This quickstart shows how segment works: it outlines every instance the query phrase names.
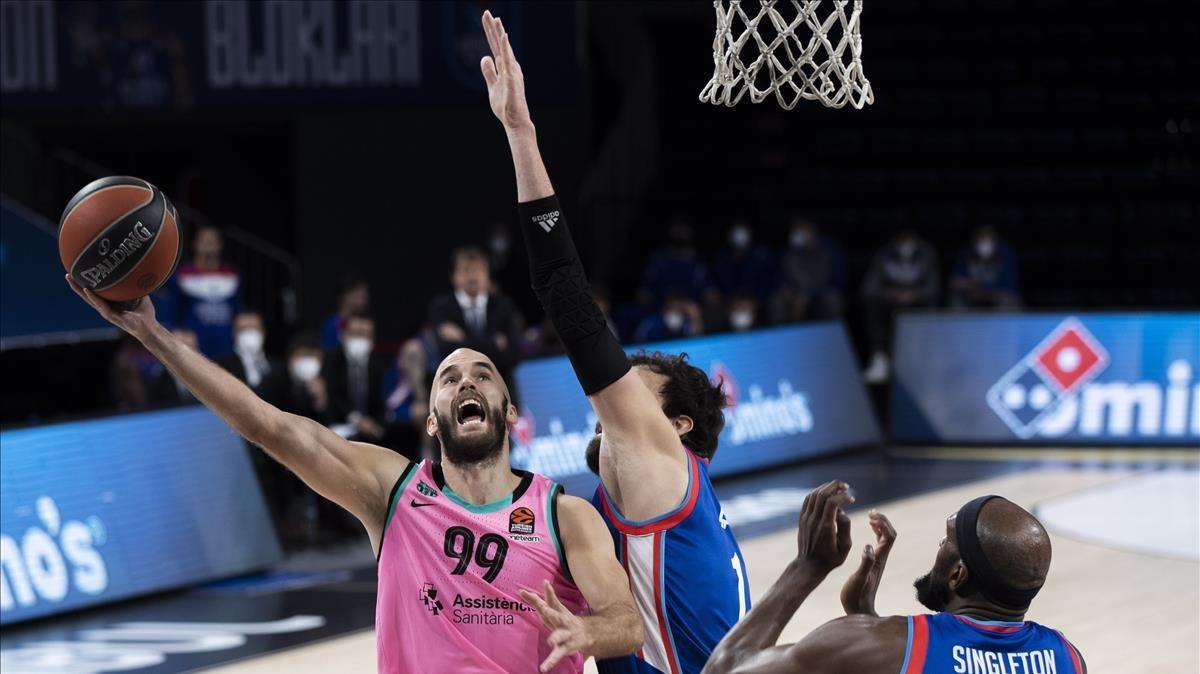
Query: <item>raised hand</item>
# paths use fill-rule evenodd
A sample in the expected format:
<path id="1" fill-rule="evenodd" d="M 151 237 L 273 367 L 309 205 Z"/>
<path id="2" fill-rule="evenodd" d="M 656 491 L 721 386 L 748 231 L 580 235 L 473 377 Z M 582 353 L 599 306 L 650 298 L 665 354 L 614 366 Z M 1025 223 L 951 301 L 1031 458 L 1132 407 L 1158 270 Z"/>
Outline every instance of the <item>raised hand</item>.
<path id="1" fill-rule="evenodd" d="M 842 507 L 855 501 L 846 482 L 831 481 L 813 491 L 805 498 L 800 516 L 798 539 L 798 559 L 822 572 L 827 572 L 843 564 L 851 548 L 850 521 Z"/>
<path id="2" fill-rule="evenodd" d="M 841 602 L 847 615 L 862 614 L 877 616 L 875 608 L 875 597 L 886 563 L 888 555 L 897 535 L 895 529 L 885 515 L 872 510 L 869 514 L 869 524 L 876 537 L 876 544 L 865 546 L 859 567 L 855 571 L 846 581 L 841 591 Z"/>
<path id="3" fill-rule="evenodd" d="M 65 275 L 65 279 L 74 292 L 111 323 L 131 335 L 140 339 L 156 322 L 154 306 L 148 297 L 144 297 L 131 303 L 114 303 L 100 297 L 88 289 L 81 288 L 69 275 Z"/>
<path id="4" fill-rule="evenodd" d="M 508 131 L 532 128 L 532 123 L 525 95 L 525 90 L 522 70 L 514 55 L 508 36 L 500 19 L 492 15 L 490 11 L 485 11 L 482 17 L 482 25 L 493 55 L 483 57 L 480 64 L 481 70 L 488 88 L 489 100 L 492 111 Z"/>
<path id="5" fill-rule="evenodd" d="M 587 654 L 590 641 L 585 622 L 582 618 L 573 614 L 561 603 L 549 581 L 544 581 L 544 597 L 524 589 L 520 590 L 520 595 L 525 602 L 534 607 L 543 623 L 552 632 L 546 642 L 554 648 L 550 655 L 541 663 L 540 672 L 546 672 L 553 668 L 561 659 L 579 651 Z"/>

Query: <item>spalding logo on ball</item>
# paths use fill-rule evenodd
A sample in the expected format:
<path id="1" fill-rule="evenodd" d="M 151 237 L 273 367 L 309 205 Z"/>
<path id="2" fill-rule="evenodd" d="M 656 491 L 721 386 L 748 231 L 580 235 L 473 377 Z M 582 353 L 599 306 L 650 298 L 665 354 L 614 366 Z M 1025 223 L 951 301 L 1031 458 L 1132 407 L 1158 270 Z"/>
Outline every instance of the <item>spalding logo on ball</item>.
<path id="1" fill-rule="evenodd" d="M 67 205 L 59 223 L 58 243 L 61 261 L 75 283 L 110 301 L 136 300 L 154 291 L 169 279 L 181 257 L 182 240 L 177 210 L 159 189 L 147 181 L 127 176 L 112 176 L 93 181 L 78 192 Z"/>

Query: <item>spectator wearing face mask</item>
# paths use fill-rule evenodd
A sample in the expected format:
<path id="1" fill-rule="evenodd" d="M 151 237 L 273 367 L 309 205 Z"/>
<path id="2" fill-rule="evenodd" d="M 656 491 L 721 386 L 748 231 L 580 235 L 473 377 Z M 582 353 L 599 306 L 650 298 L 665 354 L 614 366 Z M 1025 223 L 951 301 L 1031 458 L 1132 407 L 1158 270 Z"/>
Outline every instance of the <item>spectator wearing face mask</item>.
<path id="1" fill-rule="evenodd" d="M 896 314 L 907 309 L 936 306 L 940 291 L 940 278 L 939 265 L 935 249 L 910 229 L 898 234 L 873 256 L 862 288 L 866 325 L 872 356 L 863 377 L 870 383 L 880 383 L 889 376 L 890 364 L 886 352 Z"/>
<path id="2" fill-rule="evenodd" d="M 758 327 L 759 303 L 753 294 L 744 292 L 734 295 L 729 304 L 726 326 L 727 331 L 740 333 L 750 331 Z"/>
<path id="3" fill-rule="evenodd" d="M 216 362 L 240 380 L 245 383 L 264 399 L 272 402 L 278 399 L 283 382 L 284 369 L 282 363 L 266 354 L 265 349 L 265 329 L 261 314 L 253 310 L 240 312 L 234 320 L 234 349 L 232 353 L 217 358 Z"/>
<path id="4" fill-rule="evenodd" d="M 703 333 L 702 317 L 699 305 L 684 293 L 672 293 L 668 297 L 661 311 L 646 317 L 638 327 L 634 335 L 634 343 L 640 343 L 685 338 L 699 335 Z"/>
<path id="5" fill-rule="evenodd" d="M 325 380 L 321 375 L 321 364 L 324 354 L 321 350 L 321 339 L 315 333 L 303 332 L 296 335 L 288 345 L 287 363 L 287 380 L 279 406 L 283 411 L 309 418 L 322 424 L 329 424 L 329 395 L 325 385 Z"/>
<path id="6" fill-rule="evenodd" d="M 749 293 L 759 304 L 765 304 L 775 288 L 777 279 L 775 259 L 769 249 L 755 242 L 753 230 L 745 220 L 738 220 L 730 228 L 728 234 L 728 245 L 716 254 L 713 269 L 713 284 L 722 297 L 727 301 L 736 294 Z"/>
<path id="7" fill-rule="evenodd" d="M 321 334 L 321 343 L 324 349 L 333 349 L 339 346 L 341 342 L 341 335 L 346 322 L 351 315 L 364 314 L 369 311 L 370 299 L 369 285 L 366 278 L 354 272 L 344 277 L 339 287 L 337 310 L 326 319 Z"/>
<path id="8" fill-rule="evenodd" d="M 326 352 L 321 373 L 329 391 L 329 415 L 331 428 L 342 433 L 347 437 L 377 442 L 385 436 L 385 430 L 382 424 L 386 412 L 383 400 L 385 365 L 373 355 L 375 322 L 368 316 L 359 314 L 348 317 L 343 330 L 341 347 Z"/>
<path id="9" fill-rule="evenodd" d="M 772 324 L 791 323 L 805 320 L 833 318 L 841 316 L 843 305 L 841 289 L 844 284 L 842 258 L 836 244 L 821 236 L 816 224 L 798 216 L 791 221 L 787 250 L 781 256 L 780 265 L 781 287 L 771 300 L 770 316 Z"/>
<path id="10" fill-rule="evenodd" d="M 950 279 L 950 305 L 954 308 L 982 308 L 1007 309 L 1020 307 L 1015 254 L 992 227 L 984 226 L 975 231 L 971 244 L 961 251 L 956 260 Z"/>

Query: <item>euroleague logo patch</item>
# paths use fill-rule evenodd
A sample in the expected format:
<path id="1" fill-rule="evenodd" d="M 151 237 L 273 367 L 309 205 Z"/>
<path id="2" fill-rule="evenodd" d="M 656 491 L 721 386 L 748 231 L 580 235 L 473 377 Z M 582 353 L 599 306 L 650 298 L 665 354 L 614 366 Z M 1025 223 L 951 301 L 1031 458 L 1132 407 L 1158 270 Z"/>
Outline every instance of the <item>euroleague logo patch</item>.
<path id="1" fill-rule="evenodd" d="M 990 407 L 1019 438 L 1028 439 L 1035 435 L 1046 418 L 1051 415 L 1069 398 L 1103 371 L 1109 365 L 1109 354 L 1090 332 L 1076 319 L 1068 318 L 988 390 L 986 398 Z"/>
<path id="2" fill-rule="evenodd" d="M 526 507 L 518 507 L 510 512 L 509 519 L 509 527 L 510 539 L 518 542 L 531 543 L 536 543 L 540 541 L 540 536 L 534 535 L 535 525 L 535 516 L 532 510 Z"/>
<path id="3" fill-rule="evenodd" d="M 518 534 L 531 535 L 534 531 L 535 517 L 533 511 L 526 507 L 519 507 L 510 512 L 509 521 L 509 532 L 512 534 Z"/>

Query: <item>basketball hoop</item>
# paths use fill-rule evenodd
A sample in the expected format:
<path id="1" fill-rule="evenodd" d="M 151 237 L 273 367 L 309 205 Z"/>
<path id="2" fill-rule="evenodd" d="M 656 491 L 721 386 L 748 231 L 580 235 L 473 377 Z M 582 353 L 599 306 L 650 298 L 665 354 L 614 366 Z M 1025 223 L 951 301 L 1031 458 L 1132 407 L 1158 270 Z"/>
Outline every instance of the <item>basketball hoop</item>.
<path id="1" fill-rule="evenodd" d="M 796 16 L 788 19 L 779 11 L 777 4 L 787 5 L 787 0 L 758 0 L 758 12 L 752 16 L 743 8 L 743 0 L 714 0 L 717 24 L 713 45 L 714 74 L 699 96 L 702 102 L 733 107 L 749 92 L 750 102 L 757 104 L 773 93 L 781 108 L 791 110 L 800 99 L 817 100 L 830 108 L 841 108 L 848 104 L 859 110 L 873 102 L 873 92 L 862 71 L 860 21 L 862 0 L 855 0 L 849 16 L 845 10 L 849 0 L 832 0 L 832 10 L 822 18 L 819 12 L 824 0 L 789 0 Z"/>

